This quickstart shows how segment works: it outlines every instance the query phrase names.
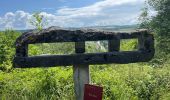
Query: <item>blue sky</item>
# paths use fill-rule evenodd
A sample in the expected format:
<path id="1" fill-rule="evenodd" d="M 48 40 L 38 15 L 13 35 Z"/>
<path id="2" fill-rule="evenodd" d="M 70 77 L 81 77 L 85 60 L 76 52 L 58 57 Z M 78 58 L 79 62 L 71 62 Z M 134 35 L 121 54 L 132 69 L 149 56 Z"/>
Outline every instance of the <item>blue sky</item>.
<path id="1" fill-rule="evenodd" d="M 135 24 L 137 23 L 137 19 L 141 11 L 141 9 L 144 5 L 144 0 L 1 0 L 0 3 L 0 29 L 12 28 L 17 29 L 25 29 L 32 28 L 34 27 L 30 25 L 29 21 L 32 17 L 33 12 L 41 12 L 41 14 L 45 16 L 45 18 L 48 23 L 47 27 L 50 26 L 74 27 L 92 26 L 109 25 L 126 25 Z"/>
<path id="2" fill-rule="evenodd" d="M 5 14 L 7 12 L 14 12 L 20 10 L 21 10 L 32 13 L 32 12 L 39 11 L 45 11 L 53 13 L 58 9 L 65 6 L 72 7 L 78 7 L 87 6 L 100 0 L 74 0 L 74 2 L 71 1 L 73 0 L 1 0 L 0 3 L 0 14 L 1 16 Z"/>

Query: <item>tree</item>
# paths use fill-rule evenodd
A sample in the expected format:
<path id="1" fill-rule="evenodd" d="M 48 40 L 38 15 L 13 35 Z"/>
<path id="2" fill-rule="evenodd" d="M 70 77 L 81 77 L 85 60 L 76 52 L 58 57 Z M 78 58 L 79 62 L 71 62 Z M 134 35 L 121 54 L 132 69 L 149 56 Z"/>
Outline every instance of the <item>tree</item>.
<path id="1" fill-rule="evenodd" d="M 35 27 L 38 31 L 40 31 L 45 27 L 43 26 L 47 25 L 47 23 L 44 16 L 39 12 L 37 12 L 33 14 L 31 19 L 30 20 L 30 24 Z M 40 44 L 40 46 L 42 50 L 42 53 L 44 51 L 43 46 L 43 44 Z"/>
<path id="2" fill-rule="evenodd" d="M 146 5 L 149 5 L 149 9 L 150 8 L 156 12 L 157 14 L 149 19 L 145 19 L 148 18 L 148 12 L 146 15 L 146 11 L 148 11 L 148 6 L 143 13 L 141 17 L 143 18 L 142 21 L 141 26 L 146 26 L 154 33 L 156 41 L 156 58 L 158 59 L 154 61 L 161 63 L 165 63 L 168 60 L 170 51 L 170 0 L 147 0 L 146 3 Z"/>
<path id="3" fill-rule="evenodd" d="M 40 30 L 38 31 L 42 30 L 45 25 L 47 25 L 47 21 L 46 23 L 45 18 L 41 13 L 37 12 L 33 14 L 31 19 L 30 20 L 30 24 L 34 26 L 35 28 L 36 26 L 36 29 Z"/>
<path id="4" fill-rule="evenodd" d="M 149 26 L 150 20 L 149 22 L 148 13 L 148 7 L 146 5 L 142 10 L 142 14 L 141 12 L 140 16 L 138 20 L 140 21 L 140 26 L 138 27 L 146 29 L 150 29 Z"/>

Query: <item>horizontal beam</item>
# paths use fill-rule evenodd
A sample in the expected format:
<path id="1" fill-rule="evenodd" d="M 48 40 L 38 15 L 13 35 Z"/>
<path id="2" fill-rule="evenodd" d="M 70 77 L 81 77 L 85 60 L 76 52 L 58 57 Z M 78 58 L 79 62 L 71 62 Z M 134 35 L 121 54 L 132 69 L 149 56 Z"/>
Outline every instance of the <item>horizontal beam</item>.
<path id="1" fill-rule="evenodd" d="M 62 29 L 53 27 L 51 28 L 45 29 L 39 32 L 33 31 L 27 32 L 22 34 L 16 41 L 16 47 L 25 45 L 26 44 L 42 43 L 46 43 L 63 42 L 77 42 L 92 41 L 109 40 L 113 40 L 118 38 L 121 39 L 128 39 L 137 38 L 141 36 L 142 35 L 150 35 L 147 30 L 142 30 L 130 32 L 115 32 L 103 31 L 87 29 L 69 30 L 71 29 Z"/>
<path id="2" fill-rule="evenodd" d="M 96 53 L 80 54 L 62 55 L 53 55 L 43 56 L 25 57 L 15 57 L 14 60 L 14 67 L 16 68 L 20 68 L 43 67 L 49 67 L 60 66 L 64 66 L 84 64 L 108 64 L 112 63 L 123 64 L 131 63 L 142 62 L 146 62 L 150 60 L 154 55 L 154 52 L 152 51 L 124 51 L 122 52 L 116 52 L 100 53 Z"/>
<path id="3" fill-rule="evenodd" d="M 139 44 L 138 51 L 123 51 L 119 52 L 120 44 L 120 37 L 117 37 L 113 40 L 108 40 L 109 42 L 109 52 L 103 53 L 94 53 L 80 54 L 62 55 L 56 55 L 40 56 L 28 57 L 27 53 L 28 49 L 28 44 L 26 44 L 19 46 L 16 47 L 16 54 L 13 62 L 14 68 L 22 68 L 41 67 L 47 67 L 60 66 L 79 65 L 84 64 L 88 65 L 93 64 L 109 64 L 113 63 L 122 64 L 132 63 L 141 62 L 146 62 L 150 60 L 154 55 L 154 40 L 153 35 L 149 34 L 141 34 L 143 35 L 139 35 L 138 40 Z M 83 52 L 85 50 L 80 48 L 79 48 L 77 49 L 79 52 Z M 126 34 L 121 34 L 122 37 L 128 37 L 128 35 Z M 80 45 L 83 46 L 85 45 Z"/>

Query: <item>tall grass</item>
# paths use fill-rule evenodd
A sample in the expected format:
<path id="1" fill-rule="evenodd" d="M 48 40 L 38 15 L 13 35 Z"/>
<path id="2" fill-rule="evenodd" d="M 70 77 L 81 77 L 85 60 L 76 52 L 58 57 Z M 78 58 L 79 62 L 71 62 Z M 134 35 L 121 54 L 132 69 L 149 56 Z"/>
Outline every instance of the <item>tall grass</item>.
<path id="1" fill-rule="evenodd" d="M 91 80 L 91 84 L 100 85 L 98 86 L 103 86 L 104 89 L 103 100 L 139 100 L 137 99 L 146 100 L 160 100 L 169 98 L 170 88 L 170 69 L 167 65 L 163 68 L 153 68 L 147 65 L 143 66 L 138 64 L 131 64 L 129 65 L 98 65 L 90 67 Z M 75 99 L 74 95 L 72 69 L 71 67 L 63 67 L 59 68 L 54 68 L 42 69 L 38 68 L 34 69 L 16 69 L 9 73 L 0 72 L 0 98 L 7 100 L 35 100 L 39 99 L 46 100 L 73 100 Z"/>
<path id="2" fill-rule="evenodd" d="M 45 68 L 19 69 L 15 69 L 11 68 L 13 55 L 14 55 L 15 49 L 13 45 L 14 41 L 18 35 L 10 39 L 4 33 L 0 33 L 1 35 L 0 46 L 4 47 L 6 48 L 0 48 L 0 54 L 1 52 L 0 59 L 1 57 L 0 66 L 1 70 L 0 71 L 0 100 L 59 100 L 75 100 L 74 94 L 73 77 L 73 72 L 71 66 L 63 67 Z M 120 64 L 98 65 L 90 65 L 91 84 L 102 86 L 104 89 L 103 100 L 170 100 L 170 61 L 169 61 L 159 67 L 155 67 L 151 64 L 146 63 L 130 64 Z M 38 45 L 31 45 L 29 49 L 30 49 L 30 55 L 38 55 L 43 53 Z M 128 50 L 132 48 L 136 49 L 136 41 L 129 41 L 129 43 L 127 42 L 122 44 L 122 49 Z M 94 47 L 96 47 L 96 43 L 88 43 L 87 47 L 88 52 L 92 52 L 96 51 L 100 52 L 105 51 Z M 74 46 L 70 44 L 72 46 L 64 45 L 62 47 L 67 50 L 62 52 L 63 53 L 69 53 L 74 51 L 69 48 Z M 53 54 L 54 50 L 58 50 L 56 46 L 47 51 L 51 54 Z M 45 47 L 50 47 L 50 45 L 45 44 Z M 6 40 L 6 45 L 2 44 Z M 58 51 L 54 53 L 61 53 Z M 63 49 L 59 47 L 61 50 Z M 11 33 L 10 34 L 15 35 Z"/>

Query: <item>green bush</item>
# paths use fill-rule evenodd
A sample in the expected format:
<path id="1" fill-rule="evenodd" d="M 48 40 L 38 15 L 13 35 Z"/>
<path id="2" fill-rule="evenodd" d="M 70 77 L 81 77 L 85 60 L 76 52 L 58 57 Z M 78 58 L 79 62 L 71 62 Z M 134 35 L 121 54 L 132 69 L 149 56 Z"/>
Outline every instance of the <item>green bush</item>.
<path id="1" fill-rule="evenodd" d="M 10 71 L 12 67 L 12 60 L 14 56 L 15 52 L 15 50 L 14 43 L 16 39 L 20 34 L 21 33 L 11 30 L 7 30 L 3 32 L 0 32 L 0 70 L 6 71 Z"/>

